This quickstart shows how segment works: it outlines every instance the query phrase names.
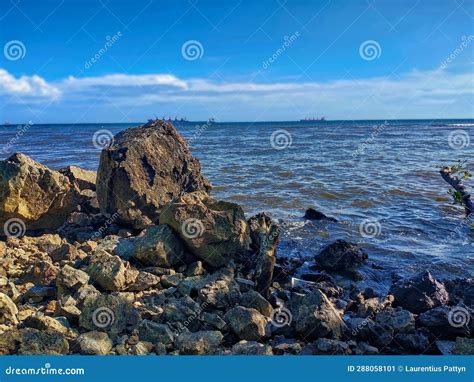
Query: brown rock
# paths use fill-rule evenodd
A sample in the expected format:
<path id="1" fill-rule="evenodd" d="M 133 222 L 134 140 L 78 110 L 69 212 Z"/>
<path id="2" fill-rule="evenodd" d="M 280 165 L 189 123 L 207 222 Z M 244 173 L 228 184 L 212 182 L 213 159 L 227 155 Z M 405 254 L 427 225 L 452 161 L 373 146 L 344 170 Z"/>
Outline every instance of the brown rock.
<path id="1" fill-rule="evenodd" d="M 102 212 L 112 214 L 118 211 L 121 221 L 137 228 L 143 228 L 158 220 L 159 215 L 164 207 L 184 192 L 191 192 L 201 190 L 206 192 L 210 190 L 210 183 L 201 175 L 200 164 L 191 154 L 185 141 L 177 132 L 171 124 L 156 120 L 139 127 L 127 129 L 116 135 L 111 146 L 103 150 L 101 155 L 97 178 L 97 193 L 100 206 Z"/>

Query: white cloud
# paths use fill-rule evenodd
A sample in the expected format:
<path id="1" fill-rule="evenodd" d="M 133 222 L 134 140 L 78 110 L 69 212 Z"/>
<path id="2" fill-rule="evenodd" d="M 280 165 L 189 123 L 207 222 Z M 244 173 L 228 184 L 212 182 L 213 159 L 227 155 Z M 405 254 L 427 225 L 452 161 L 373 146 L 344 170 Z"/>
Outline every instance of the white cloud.
<path id="1" fill-rule="evenodd" d="M 0 92 L 17 95 L 24 103 L 31 97 L 42 99 L 59 98 L 54 106 L 66 116 L 69 110 L 87 107 L 98 110 L 96 116 L 109 115 L 107 109 L 112 104 L 120 109 L 121 113 L 136 119 L 144 119 L 155 113 L 173 116 L 179 114 L 194 119 L 204 119 L 213 115 L 219 120 L 261 120 L 296 119 L 308 116 L 326 116 L 331 119 L 447 118 L 452 117 L 473 118 L 474 78 L 472 72 L 454 73 L 445 70 L 419 71 L 415 70 L 390 77 L 350 78 L 322 82 L 312 81 L 265 82 L 261 81 L 220 82 L 202 78 L 183 79 L 167 74 L 155 74 L 137 75 L 117 74 L 82 78 L 70 77 L 51 83 L 37 76 L 15 78 L 4 70 L 0 68 Z M 116 121 L 115 115 L 110 114 L 110 121 Z M 53 114 L 54 108 L 50 107 L 48 112 Z M 95 118 L 91 113 L 90 120 Z"/>
<path id="2" fill-rule="evenodd" d="M 35 97 L 37 96 L 49 98 L 56 98 L 61 94 L 60 90 L 56 87 L 47 83 L 44 79 L 36 75 L 30 76 L 22 76 L 17 79 L 5 70 L 0 68 L 0 93 L 4 93 L 18 96 Z"/>

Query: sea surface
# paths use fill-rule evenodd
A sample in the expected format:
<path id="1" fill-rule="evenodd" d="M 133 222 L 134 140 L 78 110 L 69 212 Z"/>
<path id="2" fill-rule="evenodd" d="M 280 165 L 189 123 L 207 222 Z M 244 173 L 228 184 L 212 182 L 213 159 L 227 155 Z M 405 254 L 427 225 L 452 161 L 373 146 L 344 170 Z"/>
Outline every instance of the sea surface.
<path id="1" fill-rule="evenodd" d="M 474 231 L 465 217 L 463 208 L 452 204 L 447 185 L 438 174 L 440 166 L 466 160 L 466 166 L 474 173 L 474 120 L 383 121 L 324 121 L 245 123 L 174 123 L 178 130 L 190 143 L 192 153 L 200 159 L 203 172 L 214 186 L 213 195 L 217 198 L 236 202 L 242 205 L 248 217 L 257 212 L 266 211 L 283 224 L 284 230 L 278 249 L 279 256 L 302 257 L 309 266 L 314 255 L 325 245 L 340 238 L 359 243 L 369 254 L 370 263 L 361 270 L 366 285 L 386 289 L 394 279 L 427 269 L 442 279 L 471 276 L 474 272 Z M 74 165 L 93 170 L 97 169 L 100 150 L 94 146 L 93 137 L 97 131 L 104 130 L 114 133 L 139 123 L 122 124 L 83 124 L 0 126 L 0 146 L 3 158 L 14 152 L 22 152 L 54 169 Z M 313 222 L 302 219 L 307 207 L 313 207 L 335 218 L 339 222 Z M 469 184 L 474 188 L 474 178 Z"/>

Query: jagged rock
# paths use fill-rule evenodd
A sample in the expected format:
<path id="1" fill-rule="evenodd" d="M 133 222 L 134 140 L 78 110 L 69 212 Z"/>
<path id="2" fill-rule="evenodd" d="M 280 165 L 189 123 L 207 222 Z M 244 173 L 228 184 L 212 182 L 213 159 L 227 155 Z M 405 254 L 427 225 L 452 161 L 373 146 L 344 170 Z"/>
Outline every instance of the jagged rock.
<path id="1" fill-rule="evenodd" d="M 72 245 L 68 243 L 65 243 L 58 248 L 51 252 L 50 255 L 51 259 L 55 262 L 68 261 L 74 261 L 78 259 L 84 258 L 86 255 L 83 251 Z"/>
<path id="2" fill-rule="evenodd" d="M 304 218 L 310 220 L 327 220 L 333 222 L 337 222 L 337 220 L 335 218 L 331 217 L 329 217 L 323 213 L 312 208 L 308 208 L 305 212 Z"/>
<path id="3" fill-rule="evenodd" d="M 468 307 L 461 304 L 455 307 L 443 305 L 429 310 L 420 314 L 417 321 L 419 325 L 427 328 L 438 337 L 445 338 L 454 338 L 460 335 L 469 335 L 472 330 L 474 333 L 474 311 Z"/>
<path id="4" fill-rule="evenodd" d="M 454 355 L 474 355 L 474 340 L 473 338 L 469 338 L 457 337 L 452 351 Z"/>
<path id="5" fill-rule="evenodd" d="M 208 277 L 203 279 L 202 280 L 198 288 L 198 298 L 206 308 L 224 309 L 232 306 L 240 300 L 240 291 L 239 286 L 233 277 L 233 270 L 225 268 Z"/>
<path id="6" fill-rule="evenodd" d="M 145 265 L 163 267 L 173 267 L 183 265 L 193 260 L 184 250 L 180 240 L 169 225 L 150 226 L 142 236 L 120 240 L 114 250 L 117 255 L 127 260 L 133 257 L 140 263 Z"/>
<path id="7" fill-rule="evenodd" d="M 37 285 L 42 286 L 47 286 L 52 284 L 56 279 L 59 272 L 59 268 L 47 261 L 39 261 L 34 263 L 28 272 L 28 276 L 30 276 L 32 282 Z"/>
<path id="8" fill-rule="evenodd" d="M 12 301 L 16 303 L 19 299 L 21 295 L 14 283 L 10 282 L 8 278 L 1 276 L 0 277 L 0 293 L 3 293 L 12 299 Z"/>
<path id="9" fill-rule="evenodd" d="M 79 190 L 89 189 L 95 191 L 96 187 L 96 182 L 97 172 L 93 171 L 81 169 L 80 167 L 74 166 L 69 166 L 59 170 L 59 172 L 68 178 L 71 184 L 75 185 Z"/>
<path id="10" fill-rule="evenodd" d="M 219 331 L 199 331 L 194 333 L 186 331 L 180 334 L 176 340 L 175 344 L 181 354 L 190 355 L 196 355 L 211 354 L 216 352 L 223 339 L 223 334 Z"/>
<path id="11" fill-rule="evenodd" d="M 87 268 L 87 272 L 93 281 L 99 285 L 103 289 L 107 291 L 118 291 L 123 290 L 127 282 L 126 273 L 126 267 L 118 256 L 113 256 L 104 251 L 96 251 L 91 258 L 89 267 Z"/>
<path id="12" fill-rule="evenodd" d="M 235 355 L 273 355 L 272 348 L 271 346 L 253 341 L 242 340 L 232 346 L 231 353 Z"/>
<path id="13" fill-rule="evenodd" d="M 273 353 L 277 355 L 294 354 L 300 354 L 302 350 L 301 344 L 296 340 L 292 338 L 286 338 L 282 336 L 278 336 L 273 339 L 272 344 Z"/>
<path id="14" fill-rule="evenodd" d="M 163 307 L 162 322 L 172 325 L 179 333 L 186 329 L 193 331 L 197 331 L 200 325 L 199 317 L 202 312 L 204 307 L 189 297 L 185 297 L 180 299 L 174 299 L 167 302 Z"/>
<path id="15" fill-rule="evenodd" d="M 199 161 L 192 156 L 185 141 L 177 132 L 171 124 L 156 120 L 139 127 L 124 130 L 115 136 L 111 145 L 102 151 L 97 177 L 97 195 L 102 213 L 119 213 L 121 221 L 139 229 L 143 228 L 157 221 L 159 215 L 163 208 L 184 192 L 209 191 L 211 187 L 209 183 L 201 174 Z"/>
<path id="16" fill-rule="evenodd" d="M 196 261 L 195 263 L 189 264 L 186 270 L 186 276 L 190 277 L 193 276 L 199 276 L 205 274 L 206 271 L 205 270 L 201 261 Z"/>
<path id="17" fill-rule="evenodd" d="M 177 287 L 184 276 L 180 273 L 176 273 L 178 274 L 169 275 L 165 275 L 161 277 L 161 283 L 163 287 L 168 288 Z"/>
<path id="18" fill-rule="evenodd" d="M 46 298 L 54 297 L 56 294 L 56 289 L 53 287 L 47 286 L 43 286 L 37 285 L 39 286 L 34 286 L 27 290 L 25 294 L 23 296 L 24 300 L 30 302 L 34 303 L 39 302 Z"/>
<path id="19" fill-rule="evenodd" d="M 63 334 L 55 332 L 43 331 L 32 328 L 23 328 L 18 330 L 14 329 L 6 332 L 4 335 L 0 336 L 0 355 L 12 354 L 19 355 L 61 355 L 69 353 L 69 345 Z"/>
<path id="20" fill-rule="evenodd" d="M 18 313 L 18 309 L 14 302 L 4 293 L 0 293 L 0 324 L 6 324 L 15 325 L 19 323 L 17 317 Z"/>
<path id="21" fill-rule="evenodd" d="M 319 290 L 315 290 L 302 297 L 294 296 L 290 302 L 290 309 L 293 314 L 293 319 L 295 322 L 295 329 L 303 338 L 314 339 L 321 337 L 332 337 L 336 339 L 341 335 L 343 322 L 340 316 L 331 302 L 324 293 Z"/>
<path id="22" fill-rule="evenodd" d="M 58 248 L 63 244 L 61 237 L 57 234 L 44 234 L 37 237 L 33 237 L 25 236 L 21 238 L 21 245 L 33 245 L 37 247 L 40 251 L 45 252 L 49 254 Z"/>
<path id="23" fill-rule="evenodd" d="M 271 317 L 273 312 L 273 307 L 262 295 L 255 291 L 249 291 L 241 295 L 240 304 L 241 305 L 248 308 L 253 308 L 255 309 L 265 316 Z"/>
<path id="24" fill-rule="evenodd" d="M 238 305 L 237 307 L 233 308 L 226 312 L 224 319 L 235 334 L 241 339 L 249 341 L 259 340 L 266 335 L 266 326 L 267 322 L 264 316 L 256 310 L 252 308 L 246 308 Z"/>
<path id="25" fill-rule="evenodd" d="M 141 340 L 154 343 L 161 343 L 167 346 L 173 343 L 174 337 L 173 333 L 170 329 L 168 325 L 164 324 L 157 323 L 153 321 L 147 319 L 141 321 L 138 327 L 139 337 Z"/>
<path id="26" fill-rule="evenodd" d="M 167 224 L 171 226 L 194 255 L 214 267 L 220 267 L 226 265 L 229 261 L 248 250 L 250 241 L 249 231 L 242 208 L 236 204 L 212 199 L 205 197 L 199 197 L 195 195 L 185 195 L 165 208 L 160 216 L 160 224 Z"/>
<path id="27" fill-rule="evenodd" d="M 150 289 L 157 286 L 160 282 L 160 277 L 156 276 L 153 274 L 146 272 L 139 272 L 138 276 L 133 283 L 127 287 L 128 292 L 129 291 L 142 291 Z"/>
<path id="28" fill-rule="evenodd" d="M 345 342 L 337 340 L 333 340 L 325 338 L 318 338 L 314 343 L 314 354 L 327 355 L 347 355 L 352 353 L 348 344 Z"/>
<path id="29" fill-rule="evenodd" d="M 215 313 L 203 312 L 201 316 L 201 321 L 206 325 L 214 329 L 216 329 L 222 331 L 227 325 L 225 321 L 217 314 Z"/>
<path id="30" fill-rule="evenodd" d="M 109 354 L 112 348 L 113 344 L 106 332 L 92 331 L 80 335 L 76 340 L 79 350 L 80 354 L 89 355 L 105 355 Z"/>
<path id="31" fill-rule="evenodd" d="M 57 276 L 56 283 L 58 290 L 58 295 L 63 295 L 72 294 L 84 285 L 88 283 L 89 279 L 89 275 L 85 272 L 74 268 L 66 264 L 60 271 Z"/>
<path id="32" fill-rule="evenodd" d="M 69 213 L 73 211 L 78 203 L 78 196 L 68 179 L 57 171 L 52 170 L 23 154 L 17 153 L 0 162 L 0 198 L 2 202 L 0 206 L 0 224 L 3 228 L 6 221 L 11 218 L 21 219 L 25 224 L 27 230 L 44 229 L 55 229 L 62 225 Z"/>
<path id="33" fill-rule="evenodd" d="M 449 296 L 443 284 L 439 282 L 427 271 L 407 280 L 402 280 L 393 285 L 390 292 L 394 295 L 394 306 L 400 306 L 414 313 L 421 313 L 449 302 Z"/>
<path id="34" fill-rule="evenodd" d="M 352 270 L 359 265 L 365 262 L 368 256 L 362 249 L 355 244 L 350 243 L 343 240 L 338 240 L 324 247 L 320 253 L 315 256 L 315 260 L 318 266 L 323 269 L 329 271 L 343 272 Z"/>
<path id="35" fill-rule="evenodd" d="M 47 316 L 38 314 L 38 315 L 31 316 L 24 320 L 24 326 L 44 331 L 56 332 L 65 335 L 69 333 L 69 329 L 56 319 L 52 317 Z"/>
<path id="36" fill-rule="evenodd" d="M 379 351 L 377 347 L 372 346 L 365 342 L 358 342 L 356 348 L 352 352 L 356 355 L 378 355 Z"/>
<path id="37" fill-rule="evenodd" d="M 79 320 L 80 327 L 90 330 L 104 330 L 109 333 L 116 334 L 120 333 L 125 330 L 129 326 L 136 325 L 139 317 L 138 313 L 130 302 L 121 297 L 113 295 L 102 294 L 102 295 L 87 297 L 84 302 Z"/>
<path id="38" fill-rule="evenodd" d="M 387 324 L 393 328 L 395 332 L 399 332 L 410 331 L 415 328 L 415 320 L 414 315 L 410 312 L 406 310 L 399 308 L 394 309 L 387 309 L 380 312 L 376 315 L 376 322 L 381 323 Z"/>
<path id="39" fill-rule="evenodd" d="M 423 353 L 427 351 L 430 345 L 430 341 L 428 335 L 421 331 L 408 332 L 410 333 L 403 332 L 396 334 L 394 338 L 397 345 L 401 345 L 405 351 L 419 353 Z"/>

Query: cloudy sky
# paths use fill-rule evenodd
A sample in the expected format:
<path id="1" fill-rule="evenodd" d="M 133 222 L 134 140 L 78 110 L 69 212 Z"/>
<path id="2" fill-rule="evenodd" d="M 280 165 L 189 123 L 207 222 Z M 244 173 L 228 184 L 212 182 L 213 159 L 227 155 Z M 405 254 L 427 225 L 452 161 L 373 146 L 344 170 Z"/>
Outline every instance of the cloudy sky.
<path id="1" fill-rule="evenodd" d="M 295 0 L 261 1 L 168 1 L 148 0 L 122 1 L 4 0 L 0 6 L 2 57 L 0 64 L 0 122 L 22 123 L 30 120 L 34 123 L 137 122 L 153 117 L 186 117 L 191 120 L 204 120 L 213 117 L 220 121 L 296 120 L 306 117 L 325 116 L 329 119 L 474 118 L 474 0 L 378 1 Z"/>

